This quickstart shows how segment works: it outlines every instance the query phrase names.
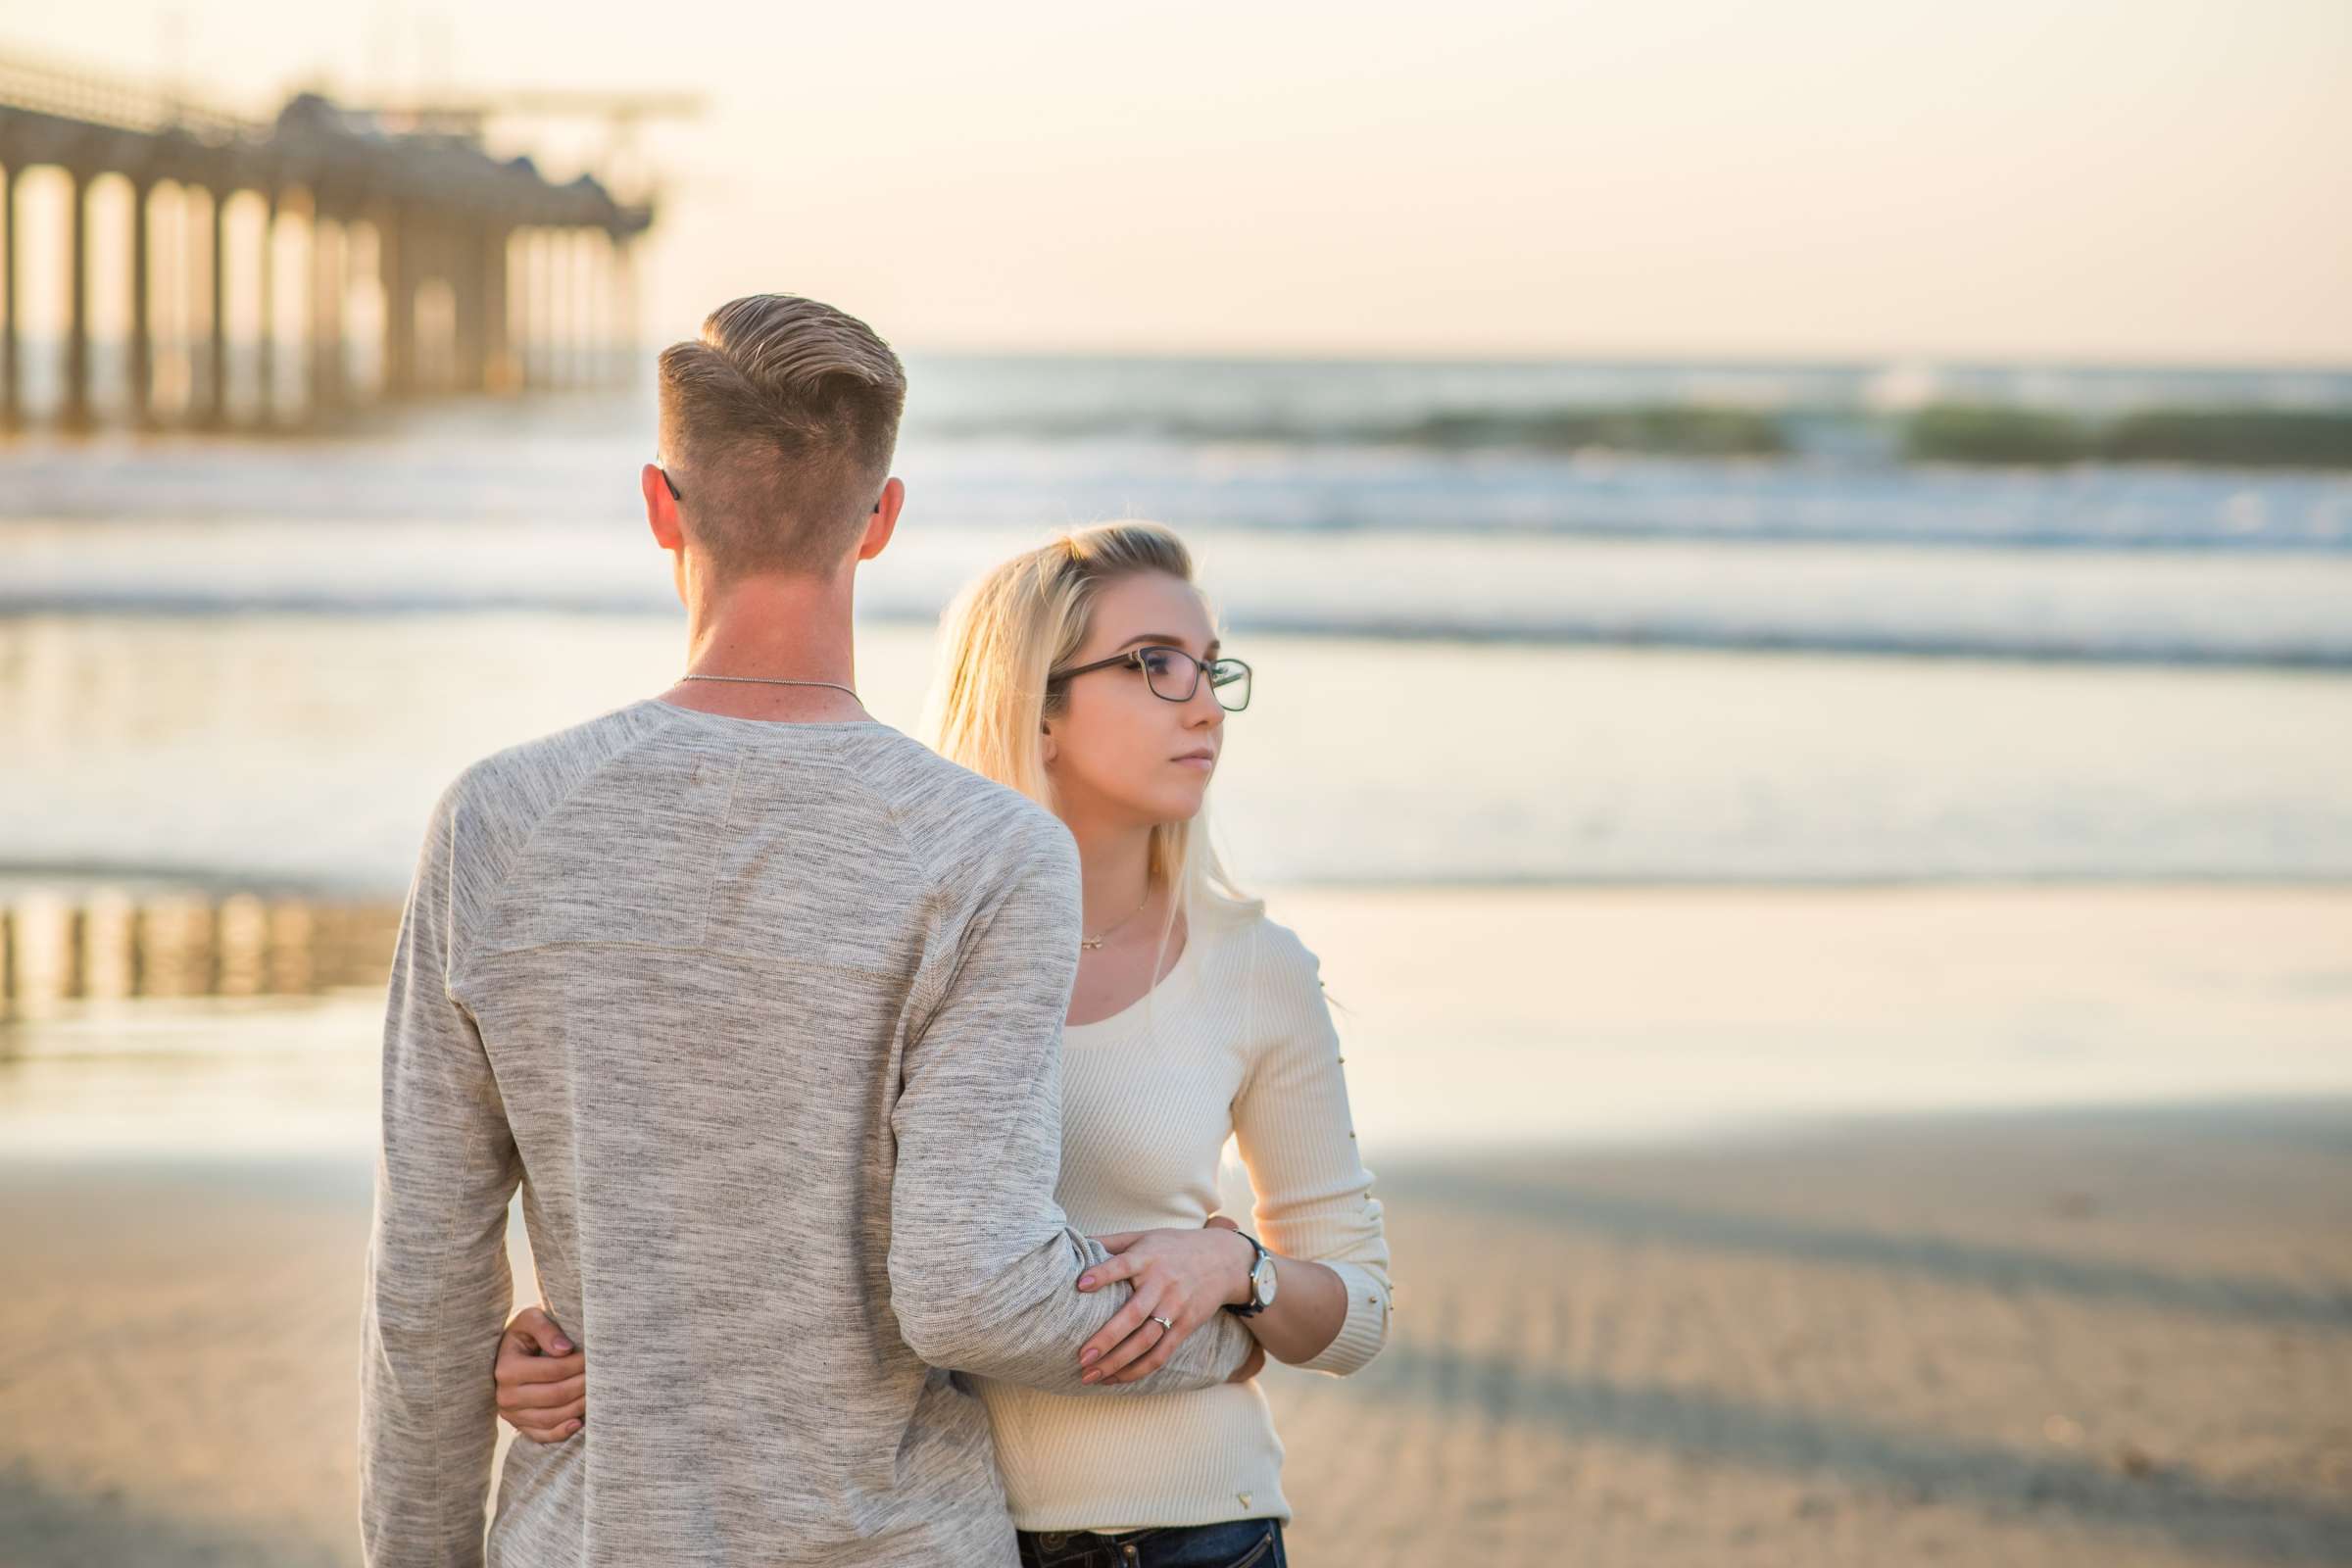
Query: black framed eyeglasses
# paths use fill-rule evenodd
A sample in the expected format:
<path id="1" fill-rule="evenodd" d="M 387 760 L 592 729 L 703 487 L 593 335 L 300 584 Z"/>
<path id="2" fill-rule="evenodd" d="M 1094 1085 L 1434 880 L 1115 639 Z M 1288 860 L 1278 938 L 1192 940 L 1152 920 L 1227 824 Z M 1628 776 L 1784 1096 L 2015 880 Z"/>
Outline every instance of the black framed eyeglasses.
<path id="1" fill-rule="evenodd" d="M 1118 665 L 1142 669 L 1154 696 L 1178 703 L 1190 701 L 1197 692 L 1201 675 L 1206 672 L 1214 699 L 1228 711 L 1242 711 L 1250 702 L 1252 674 L 1250 664 L 1238 659 L 1223 658 L 1202 662 L 1180 648 L 1148 644 L 1082 666 L 1049 674 L 1049 685 L 1063 682 L 1083 673 Z"/>

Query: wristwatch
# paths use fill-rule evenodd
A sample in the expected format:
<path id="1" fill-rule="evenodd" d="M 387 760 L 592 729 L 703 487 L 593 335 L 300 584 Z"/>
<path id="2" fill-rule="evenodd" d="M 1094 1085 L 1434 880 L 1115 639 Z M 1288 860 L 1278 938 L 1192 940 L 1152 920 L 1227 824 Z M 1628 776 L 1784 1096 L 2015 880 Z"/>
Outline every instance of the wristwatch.
<path id="1" fill-rule="evenodd" d="M 1250 1274 L 1251 1297 L 1247 1304 L 1226 1303 L 1224 1309 L 1245 1318 L 1256 1315 L 1272 1304 L 1275 1298 L 1278 1282 L 1274 1259 L 1254 1238 L 1237 1230 L 1237 1234 L 1252 1246 L 1255 1256 Z"/>

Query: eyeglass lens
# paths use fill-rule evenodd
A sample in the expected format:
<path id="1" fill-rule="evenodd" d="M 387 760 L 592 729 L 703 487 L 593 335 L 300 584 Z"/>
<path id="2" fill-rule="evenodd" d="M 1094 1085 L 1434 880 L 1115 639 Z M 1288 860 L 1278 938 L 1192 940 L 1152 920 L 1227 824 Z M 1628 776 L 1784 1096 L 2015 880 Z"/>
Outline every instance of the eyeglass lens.
<path id="1" fill-rule="evenodd" d="M 1150 648 L 1139 651 L 1152 691 L 1163 699 L 1175 702 L 1190 701 L 1205 668 L 1216 701 L 1228 710 L 1240 710 L 1248 706 L 1250 688 L 1250 668 L 1240 660 L 1222 659 L 1202 664 L 1180 650 Z"/>

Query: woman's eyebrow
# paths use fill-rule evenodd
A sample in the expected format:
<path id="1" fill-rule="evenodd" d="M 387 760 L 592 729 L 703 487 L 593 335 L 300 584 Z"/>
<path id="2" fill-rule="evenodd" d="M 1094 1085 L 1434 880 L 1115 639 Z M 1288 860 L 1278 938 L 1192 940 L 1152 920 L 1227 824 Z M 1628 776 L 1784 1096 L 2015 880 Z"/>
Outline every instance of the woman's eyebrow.
<path id="1" fill-rule="evenodd" d="M 1145 633 L 1132 637 L 1118 647 L 1123 649 L 1138 643 L 1154 643 L 1179 647 L 1184 647 L 1184 639 L 1176 634 Z M 1220 640 L 1212 638 L 1206 646 L 1206 652 L 1213 655 L 1221 645 Z"/>

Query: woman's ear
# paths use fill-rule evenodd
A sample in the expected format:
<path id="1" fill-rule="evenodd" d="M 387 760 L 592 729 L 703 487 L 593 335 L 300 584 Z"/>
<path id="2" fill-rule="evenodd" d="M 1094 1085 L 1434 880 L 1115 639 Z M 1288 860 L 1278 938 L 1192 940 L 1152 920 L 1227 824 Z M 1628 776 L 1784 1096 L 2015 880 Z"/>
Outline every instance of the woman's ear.
<path id="1" fill-rule="evenodd" d="M 1041 721 L 1041 734 L 1043 738 L 1041 748 L 1042 762 L 1050 767 L 1056 759 L 1056 745 L 1051 729 L 1050 723 Z"/>

